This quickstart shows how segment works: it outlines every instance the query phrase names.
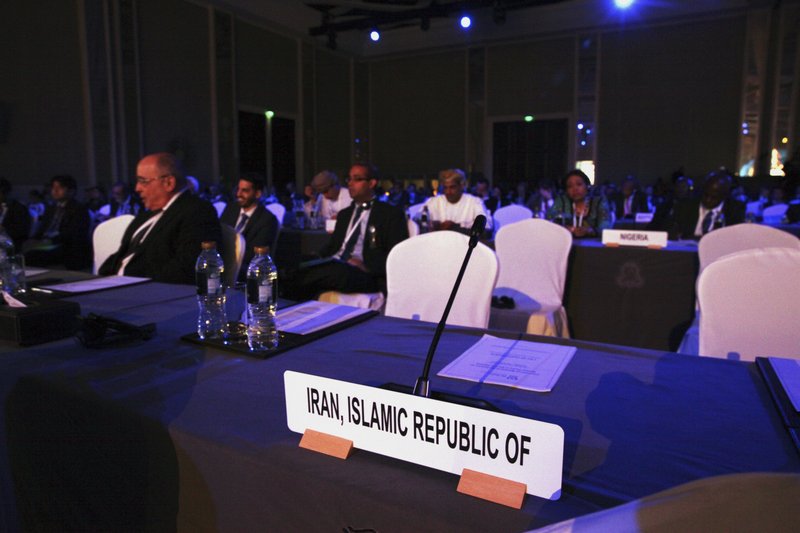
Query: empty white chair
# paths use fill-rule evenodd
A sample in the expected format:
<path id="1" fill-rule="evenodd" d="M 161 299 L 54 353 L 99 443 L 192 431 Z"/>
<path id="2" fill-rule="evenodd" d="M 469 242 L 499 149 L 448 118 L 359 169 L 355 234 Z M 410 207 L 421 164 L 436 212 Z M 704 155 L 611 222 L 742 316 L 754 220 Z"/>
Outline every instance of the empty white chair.
<path id="1" fill-rule="evenodd" d="M 495 238 L 495 247 L 499 263 L 499 273 L 494 295 L 513 298 L 516 312 L 523 312 L 529 315 L 526 333 L 565 337 L 569 337 L 566 312 L 562 304 L 569 255 L 572 244 L 572 237 L 569 231 L 561 226 L 545 220 L 532 218 L 501 227 Z M 503 324 L 493 322 L 493 327 L 503 328 Z"/>
<path id="2" fill-rule="evenodd" d="M 415 204 L 408 206 L 407 211 L 408 214 L 411 219 L 416 219 L 423 209 L 426 203 L 422 202 L 422 203 Z"/>
<path id="3" fill-rule="evenodd" d="M 763 207 L 762 201 L 753 201 L 746 204 L 746 215 L 751 215 L 753 218 L 761 216 Z"/>
<path id="4" fill-rule="evenodd" d="M 698 244 L 698 253 L 701 273 L 709 265 L 720 258 L 732 253 L 755 248 L 782 247 L 800 250 L 800 239 L 789 233 L 775 228 L 758 224 L 737 224 L 712 231 L 703 236 Z M 696 355 L 699 353 L 699 331 L 700 313 L 696 312 L 695 319 L 685 334 L 678 350 L 681 353 Z"/>
<path id="5" fill-rule="evenodd" d="M 532 218 L 534 213 L 529 208 L 519 205 L 514 204 L 498 208 L 493 215 L 495 236 L 502 226 L 511 224 L 520 221 Z"/>
<path id="6" fill-rule="evenodd" d="M 93 233 L 93 246 L 94 254 L 93 273 L 97 274 L 99 268 L 107 258 L 119 249 L 124 233 L 135 216 L 128 214 L 115 217 L 98 224 Z"/>
<path id="7" fill-rule="evenodd" d="M 737 224 L 712 231 L 703 236 L 698 243 L 698 254 L 701 272 L 710 264 L 722 257 L 731 253 L 754 248 L 783 247 L 800 249 L 800 239 L 790 233 L 774 228 L 758 224 Z"/>
<path id="8" fill-rule="evenodd" d="M 270 203 L 265 206 L 277 219 L 279 223 L 282 227 L 284 223 L 284 217 L 286 212 L 286 208 L 282 204 L 278 203 Z"/>
<path id="9" fill-rule="evenodd" d="M 226 203 L 221 201 L 218 201 L 213 203 L 213 205 L 217 213 L 218 217 L 222 217 L 221 216 L 226 207 Z"/>
<path id="10" fill-rule="evenodd" d="M 244 237 L 240 234 L 236 232 L 234 228 L 226 224 L 221 224 L 222 234 L 222 256 L 225 268 L 224 277 L 224 282 L 229 288 L 235 285 L 243 261 L 246 245 Z"/>
<path id="11" fill-rule="evenodd" d="M 788 204 L 777 204 L 779 205 L 774 205 L 764 208 L 762 214 L 764 223 L 771 224 L 777 224 L 781 223 L 788 209 Z"/>
<path id="12" fill-rule="evenodd" d="M 417 235 L 420 233 L 420 229 L 418 224 L 412 219 L 409 219 L 407 222 L 409 234 L 409 238 Z"/>
<path id="13" fill-rule="evenodd" d="M 387 259 L 387 296 L 385 315 L 434 322 L 440 320 L 468 247 L 468 236 L 452 231 L 439 231 L 414 237 L 397 244 L 391 251 Z M 492 291 L 496 283 L 498 266 L 495 253 L 484 244 L 478 243 L 474 250 L 446 324 L 483 328 L 488 326 Z"/>
<path id="14" fill-rule="evenodd" d="M 775 356 L 800 358 L 800 329 L 796 321 L 800 313 L 800 250 L 784 248 L 759 248 L 730 254 L 708 265 L 698 278 L 697 287 L 699 306 L 702 315 L 699 332 L 699 354 L 706 356 L 751 361 L 757 356 Z"/>

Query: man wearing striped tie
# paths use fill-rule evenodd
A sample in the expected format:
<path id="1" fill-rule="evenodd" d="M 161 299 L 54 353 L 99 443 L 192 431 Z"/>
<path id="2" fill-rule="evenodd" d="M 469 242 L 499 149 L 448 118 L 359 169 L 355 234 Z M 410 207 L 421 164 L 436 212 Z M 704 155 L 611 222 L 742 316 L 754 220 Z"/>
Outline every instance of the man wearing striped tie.
<path id="1" fill-rule="evenodd" d="M 220 217 L 220 222 L 231 226 L 245 238 L 246 244 L 244 257 L 238 279 L 243 282 L 246 278 L 247 269 L 254 254 L 253 250 L 254 246 L 267 246 L 271 249 L 274 247 L 279 225 L 277 218 L 261 204 L 259 200 L 262 196 L 264 185 L 264 180 L 260 174 L 253 172 L 242 174 L 238 183 L 236 195 L 236 201 L 228 204 Z"/>

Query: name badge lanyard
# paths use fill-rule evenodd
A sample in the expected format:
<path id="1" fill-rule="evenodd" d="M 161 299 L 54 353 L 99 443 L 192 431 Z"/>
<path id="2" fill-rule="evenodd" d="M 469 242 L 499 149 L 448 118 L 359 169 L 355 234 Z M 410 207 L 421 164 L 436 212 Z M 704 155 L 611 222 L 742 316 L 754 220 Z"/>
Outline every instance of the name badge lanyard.
<path id="1" fill-rule="evenodd" d="M 584 215 L 583 211 L 576 219 L 576 205 L 573 201 L 572 207 L 573 209 L 573 227 L 580 227 L 582 224 L 584 216 Z"/>
<path id="2" fill-rule="evenodd" d="M 347 243 L 354 232 L 356 228 L 360 226 L 364 218 L 368 213 L 369 209 L 362 208 L 362 212 L 358 218 L 354 223 L 351 219 L 351 224 L 346 234 L 345 238 L 343 242 Z"/>

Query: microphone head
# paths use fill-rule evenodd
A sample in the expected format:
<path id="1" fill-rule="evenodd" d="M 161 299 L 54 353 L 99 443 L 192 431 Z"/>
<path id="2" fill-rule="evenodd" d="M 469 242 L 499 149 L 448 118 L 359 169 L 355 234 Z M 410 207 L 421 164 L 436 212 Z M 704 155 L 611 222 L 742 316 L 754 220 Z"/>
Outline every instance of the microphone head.
<path id="1" fill-rule="evenodd" d="M 485 216 L 481 214 L 476 217 L 471 228 L 470 233 L 469 246 L 472 248 L 476 246 L 478 241 L 483 233 L 485 229 L 486 223 L 487 221 Z"/>

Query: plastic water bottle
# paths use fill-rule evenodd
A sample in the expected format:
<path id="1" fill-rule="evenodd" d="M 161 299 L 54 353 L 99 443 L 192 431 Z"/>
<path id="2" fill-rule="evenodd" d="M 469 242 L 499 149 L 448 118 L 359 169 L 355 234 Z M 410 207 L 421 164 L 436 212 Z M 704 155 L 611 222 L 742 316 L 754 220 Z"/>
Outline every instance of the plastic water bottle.
<path id="1" fill-rule="evenodd" d="M 278 347 L 278 333 L 275 320 L 277 308 L 277 270 L 268 252 L 268 247 L 254 247 L 255 254 L 248 267 L 246 291 L 247 299 L 247 332 L 248 344 L 251 350 L 258 351 L 270 350 Z"/>
<path id="2" fill-rule="evenodd" d="M 198 319 L 197 328 L 198 336 L 202 339 L 208 339 L 223 338 L 227 332 L 227 320 L 225 306 L 226 299 L 223 279 L 224 263 L 216 248 L 216 243 L 212 241 L 202 242 L 202 250 L 196 262 L 196 282 L 198 298 Z"/>
<path id="3" fill-rule="evenodd" d="M 426 233 L 430 231 L 430 218 L 429 211 L 427 205 L 423 207 L 420 218 L 420 233 Z"/>

